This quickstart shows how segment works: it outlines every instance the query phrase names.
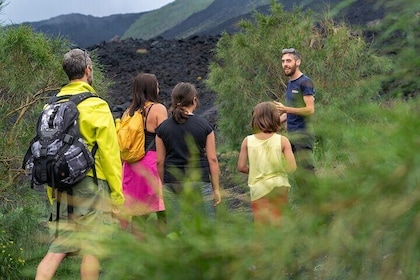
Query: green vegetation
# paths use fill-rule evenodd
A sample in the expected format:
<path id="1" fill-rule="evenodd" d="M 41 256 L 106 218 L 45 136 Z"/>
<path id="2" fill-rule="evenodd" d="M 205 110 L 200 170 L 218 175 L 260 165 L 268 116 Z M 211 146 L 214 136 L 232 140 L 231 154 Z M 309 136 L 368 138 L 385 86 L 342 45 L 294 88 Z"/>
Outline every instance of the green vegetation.
<path id="1" fill-rule="evenodd" d="M 26 148 L 29 140 L 34 134 L 33 128 L 36 120 L 35 115 L 39 114 L 40 107 L 46 100 L 51 92 L 58 91 L 61 86 L 69 81 L 61 68 L 62 57 L 65 52 L 70 49 L 70 43 L 59 38 L 53 40 L 40 33 L 34 33 L 29 26 L 19 26 L 15 28 L 0 29 L 1 36 L 0 41 L 0 124 L 2 141 L 0 145 L 2 152 L 0 160 L 0 172 L 5 171 L 8 176 L 7 182 L 12 183 L 19 173 L 17 164 L 21 159 L 20 155 L 25 153 L 21 150 Z M 95 66 L 95 88 L 100 93 L 105 93 L 110 81 L 105 81 L 101 66 Z M 0 186 L 1 191 L 4 186 Z M 8 174 L 10 170 L 14 171 Z"/>
<path id="2" fill-rule="evenodd" d="M 3 191 L 11 187 L 20 174 L 19 169 L 19 163 L 29 140 L 34 134 L 35 111 L 40 109 L 41 104 L 49 91 L 57 90 L 65 78 L 62 70 L 60 58 L 64 50 L 65 42 L 58 39 L 53 41 L 40 34 L 36 34 L 28 27 L 21 26 L 13 29 L 0 29 L 1 36 L 0 43 L 0 120 L 0 136 L 2 140 L 0 146 L 1 152 L 0 165 L 1 179 L 0 190 Z M 28 118 L 33 120 L 28 122 Z"/>
<path id="3" fill-rule="evenodd" d="M 68 80 L 61 67 L 63 54 L 70 49 L 71 44 L 67 41 L 57 38 L 53 40 L 42 34 L 34 33 L 32 29 L 27 26 L 20 26 L 12 28 L 4 28 L 0 27 L 0 139 L 0 201 L 0 249 L 1 279 L 23 279 L 28 268 L 29 279 L 33 279 L 33 275 L 36 266 L 47 250 L 41 241 L 45 239 L 46 230 L 41 224 L 45 223 L 48 216 L 44 193 L 31 190 L 20 166 L 30 140 L 35 134 L 34 127 L 41 109 L 50 94 L 58 90 Z M 99 93 L 105 92 L 110 82 L 105 80 L 100 66 L 95 66 L 95 87 Z M 4 2 L 0 2 L 0 12 L 2 7 Z"/>
<path id="4" fill-rule="evenodd" d="M 228 147 L 237 150 L 244 136 L 245 131 L 250 132 L 249 119 L 253 106 L 260 101 L 271 100 L 284 100 L 285 85 L 288 79 L 282 74 L 281 61 L 281 52 L 283 48 L 293 47 L 299 50 L 303 55 L 301 67 L 304 73 L 313 79 L 316 86 L 317 111 L 316 116 L 318 122 L 322 122 L 325 117 L 329 117 L 339 109 L 342 113 L 335 118 L 357 117 L 357 112 L 352 108 L 368 101 L 380 91 L 380 81 L 376 76 L 390 72 L 391 64 L 387 58 L 380 56 L 363 39 L 361 31 L 354 31 L 344 24 L 337 24 L 327 16 L 317 19 L 315 14 L 310 11 L 303 12 L 300 8 L 295 8 L 293 12 L 286 12 L 280 4 L 273 4 L 271 16 L 255 13 L 255 22 L 243 21 L 241 25 L 243 32 L 234 35 L 224 34 L 220 40 L 216 52 L 216 61 L 211 64 L 209 77 L 207 84 L 219 94 L 217 100 L 219 119 L 218 126 Z M 318 135 L 325 135 L 324 131 L 319 131 Z M 348 104 L 353 104 L 351 109 Z"/>
<path id="5" fill-rule="evenodd" d="M 385 6 L 389 14 L 381 23 L 370 28 L 379 34 L 378 47 L 383 49 L 395 63 L 394 72 L 389 76 L 386 87 L 389 87 L 392 95 L 398 97 L 411 97 L 418 96 L 420 92 L 420 82 L 418 78 L 420 75 L 420 61 L 418 58 L 418 51 L 420 48 L 420 43 L 418 39 L 420 35 L 420 2 L 415 0 L 399 1 L 389 1 L 381 0 L 380 3 Z M 397 16 L 394 15 L 395 11 L 399 11 Z"/>
<path id="6" fill-rule="evenodd" d="M 379 0 L 393 9 L 380 24 L 374 27 L 380 40 L 372 44 L 363 40 L 362 31 L 332 21 L 329 16 L 296 9 L 286 13 L 279 4 L 272 3 L 271 15 L 254 14 L 254 22 L 242 21 L 243 32 L 233 35 L 223 35 L 216 50 L 216 60 L 210 67 L 208 85 L 218 93 L 218 139 L 222 171 L 221 184 L 225 186 L 224 201 L 218 208 L 217 224 L 208 224 L 195 217 L 184 217 L 189 222 L 180 236 L 163 238 L 151 229 L 145 240 L 139 242 L 126 232 L 120 232 L 106 245 L 112 253 L 103 263 L 101 279 L 375 279 L 419 279 L 420 271 L 420 155 L 417 151 L 420 144 L 419 85 L 417 80 L 420 60 L 418 56 L 419 1 L 393 0 Z M 62 54 L 68 46 L 64 40 L 51 41 L 27 28 L 0 29 L 0 136 L 3 140 L 0 144 L 0 246 L 1 277 L 5 279 L 33 279 L 36 267 L 46 250 L 46 229 L 39 225 L 47 219 L 44 197 L 31 190 L 18 168 L 32 133 L 36 115 L 48 91 L 57 89 L 65 80 L 60 66 Z M 314 80 L 317 92 L 316 107 L 317 156 L 319 182 L 311 191 L 311 198 L 296 208 L 293 195 L 282 228 L 254 230 L 247 196 L 246 178 L 235 171 L 240 140 L 251 132 L 248 123 L 253 105 L 261 100 L 283 99 L 285 82 L 280 63 L 280 50 L 285 47 L 294 47 L 301 50 L 303 57 L 302 70 Z M 78 277 L 80 257 L 71 257 L 60 266 L 56 279 L 73 279 Z M 100 71 L 95 71 L 95 83 L 102 81 Z M 232 186 L 243 189 L 244 195 L 232 191 Z"/>
<path id="7" fill-rule="evenodd" d="M 204 0 L 200 1 L 192 0 L 177 0 L 160 9 L 148 13 L 143 15 L 127 30 L 123 36 L 123 38 L 128 38 L 130 37 L 135 38 L 148 39 L 153 38 L 183 21 L 196 12 L 206 8 L 215 0 Z"/>

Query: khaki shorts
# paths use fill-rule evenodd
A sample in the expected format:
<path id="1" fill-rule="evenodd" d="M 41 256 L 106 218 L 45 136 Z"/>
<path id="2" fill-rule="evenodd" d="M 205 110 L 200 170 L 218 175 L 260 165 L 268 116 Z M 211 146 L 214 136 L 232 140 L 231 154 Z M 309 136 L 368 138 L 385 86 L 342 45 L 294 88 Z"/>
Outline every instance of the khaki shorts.
<path id="1" fill-rule="evenodd" d="M 79 252 L 83 255 L 87 254 L 100 256 L 106 253 L 103 243 L 110 240 L 113 234 L 117 229 L 117 221 L 113 219 L 111 209 L 110 190 L 106 181 L 98 180 L 98 185 L 96 185 L 92 177 L 86 177 L 79 183 L 72 188 L 72 197 L 64 191 L 61 195 L 58 220 L 57 225 L 57 198 L 60 196 L 56 193 L 53 201 L 51 215 L 50 229 L 53 239 L 48 252 L 59 253 L 75 253 Z M 69 217 L 68 204 L 73 205 L 73 214 Z"/>

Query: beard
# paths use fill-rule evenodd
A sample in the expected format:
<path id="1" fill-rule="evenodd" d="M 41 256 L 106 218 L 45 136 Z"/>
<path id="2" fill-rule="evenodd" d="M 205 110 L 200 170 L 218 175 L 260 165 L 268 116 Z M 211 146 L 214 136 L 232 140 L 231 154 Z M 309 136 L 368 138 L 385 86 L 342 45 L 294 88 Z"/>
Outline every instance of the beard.
<path id="1" fill-rule="evenodd" d="M 295 65 L 294 65 L 290 68 L 283 68 L 284 74 L 289 77 L 294 75 L 296 71 L 297 67 L 296 63 Z"/>

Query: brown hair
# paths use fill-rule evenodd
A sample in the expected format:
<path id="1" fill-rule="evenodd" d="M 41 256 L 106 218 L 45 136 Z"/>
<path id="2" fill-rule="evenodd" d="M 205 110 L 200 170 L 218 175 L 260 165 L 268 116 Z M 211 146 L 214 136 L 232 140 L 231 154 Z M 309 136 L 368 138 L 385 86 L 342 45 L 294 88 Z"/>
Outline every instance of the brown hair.
<path id="1" fill-rule="evenodd" d="M 135 111 L 143 111 L 146 101 L 159 102 L 158 95 L 158 82 L 156 76 L 153 74 L 144 73 L 140 73 L 134 78 L 132 90 L 132 101 L 129 107 L 129 116 L 133 116 Z"/>
<path id="2" fill-rule="evenodd" d="M 173 88 L 171 96 L 172 98 L 172 102 L 171 106 L 169 110 L 172 114 L 173 117 L 177 123 L 184 123 L 188 119 L 188 115 L 184 107 L 187 107 L 193 104 L 195 98 L 197 98 L 197 108 L 199 104 L 197 96 L 198 94 L 196 89 L 193 84 L 184 82 L 180 82 Z"/>
<path id="3" fill-rule="evenodd" d="M 254 133 L 259 132 L 269 133 L 276 132 L 280 129 L 281 125 L 280 124 L 280 116 L 276 107 L 273 102 L 261 102 L 255 106 L 252 113 L 251 126 L 254 132 Z"/>

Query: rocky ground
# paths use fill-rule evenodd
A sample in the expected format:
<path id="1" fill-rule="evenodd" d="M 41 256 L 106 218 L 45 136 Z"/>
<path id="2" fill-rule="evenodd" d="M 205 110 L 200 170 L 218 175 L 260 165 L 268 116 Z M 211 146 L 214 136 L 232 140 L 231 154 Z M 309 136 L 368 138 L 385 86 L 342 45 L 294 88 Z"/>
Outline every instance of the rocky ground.
<path id="1" fill-rule="evenodd" d="M 107 77 L 113 80 L 114 84 L 111 88 L 108 100 L 115 116 L 120 116 L 130 103 L 132 82 L 135 76 L 141 72 L 152 73 L 157 76 L 160 86 L 160 97 L 163 104 L 169 109 L 171 89 L 179 82 L 189 82 L 195 84 L 199 94 L 200 108 L 195 112 L 206 118 L 211 124 L 216 125 L 217 114 L 214 102 L 217 94 L 206 88 L 204 81 L 207 77 L 208 67 L 213 58 L 215 47 L 220 36 L 193 36 L 183 40 L 158 38 L 149 40 L 140 40 L 130 39 L 105 43 L 94 47 L 100 63 L 104 66 Z M 231 208 L 243 207 L 249 211 L 249 203 L 244 188 L 223 182 L 225 191 L 235 195 L 229 195 L 225 199 Z M 227 171 L 222 170 L 222 174 Z"/>
<path id="2" fill-rule="evenodd" d="M 149 40 L 143 40 L 129 39 L 121 41 L 116 40 L 93 47 L 100 63 L 104 66 L 107 77 L 114 82 L 109 94 L 109 102 L 113 111 L 117 114 L 125 109 L 128 105 L 131 99 L 132 81 L 137 74 L 143 72 L 156 74 L 160 85 L 160 99 L 169 109 L 171 89 L 179 82 L 189 82 L 194 84 L 199 92 L 200 108 L 195 112 L 207 118 L 213 124 L 215 124 L 216 118 L 216 111 L 214 107 L 215 93 L 206 88 L 204 81 L 207 78 L 208 66 L 213 57 L 213 51 L 219 38 L 218 36 L 193 36 L 182 40 L 157 38 Z"/>

